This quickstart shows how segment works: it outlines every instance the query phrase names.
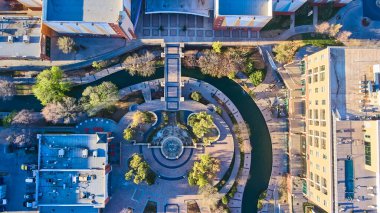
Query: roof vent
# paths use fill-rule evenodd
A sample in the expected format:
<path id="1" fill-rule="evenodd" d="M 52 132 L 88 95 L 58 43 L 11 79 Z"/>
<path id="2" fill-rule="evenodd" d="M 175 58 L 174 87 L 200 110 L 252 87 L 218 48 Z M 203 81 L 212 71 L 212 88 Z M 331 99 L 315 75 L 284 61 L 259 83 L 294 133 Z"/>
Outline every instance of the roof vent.
<path id="1" fill-rule="evenodd" d="M 59 149 L 58 154 L 59 159 L 60 158 L 64 157 L 65 151 L 64 149 Z"/>

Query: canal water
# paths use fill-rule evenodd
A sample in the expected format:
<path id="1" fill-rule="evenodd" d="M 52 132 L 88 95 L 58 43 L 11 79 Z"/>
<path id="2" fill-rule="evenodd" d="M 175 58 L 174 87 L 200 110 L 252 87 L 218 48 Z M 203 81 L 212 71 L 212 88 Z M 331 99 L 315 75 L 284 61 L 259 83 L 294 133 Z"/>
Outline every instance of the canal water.
<path id="1" fill-rule="evenodd" d="M 182 69 L 182 76 L 195 78 L 209 83 L 215 86 L 230 98 L 237 107 L 250 128 L 251 134 L 250 138 L 253 149 L 252 150 L 250 177 L 246 186 L 243 198 L 243 212 L 246 213 L 256 212 L 257 201 L 260 193 L 267 188 L 271 172 L 272 164 L 272 151 L 270 135 L 263 116 L 255 103 L 245 91 L 237 84 L 233 81 L 227 78 L 214 78 L 203 74 L 197 70 Z M 163 69 L 159 69 L 154 76 L 148 77 L 130 76 L 127 72 L 121 71 L 101 79 L 98 81 L 85 85 L 78 86 L 73 88 L 68 95 L 74 97 L 79 98 L 86 87 L 90 85 L 94 86 L 106 81 L 110 81 L 117 85 L 119 89 L 145 81 L 164 77 Z M 8 102 L 0 101 L 0 112 L 5 112 L 15 110 L 28 109 L 32 109 L 39 112 L 42 108 L 39 101 L 33 96 L 17 96 Z"/>

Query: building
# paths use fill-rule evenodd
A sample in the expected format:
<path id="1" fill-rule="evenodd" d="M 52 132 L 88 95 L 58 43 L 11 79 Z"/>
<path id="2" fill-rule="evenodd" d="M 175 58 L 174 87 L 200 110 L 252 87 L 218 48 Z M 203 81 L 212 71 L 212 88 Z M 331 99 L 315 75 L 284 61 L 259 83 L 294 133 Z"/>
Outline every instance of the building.
<path id="1" fill-rule="evenodd" d="M 311 3 L 316 6 L 320 6 L 328 3 L 332 3 L 337 7 L 342 7 L 346 5 L 352 1 L 353 0 L 310 0 Z"/>
<path id="2" fill-rule="evenodd" d="M 380 83 L 379 79 L 380 49 L 370 48 L 357 48 L 329 47 L 304 58 L 301 67 L 304 73 L 306 143 L 306 170 L 305 195 L 308 200 L 328 212 L 349 212 L 354 211 L 379 212 L 379 195 L 379 174 L 379 114 L 380 116 L 378 97 Z"/>
<path id="3" fill-rule="evenodd" d="M 307 0 L 273 0 L 273 7 L 272 5 L 274 15 L 290 15 L 295 13 Z"/>
<path id="4" fill-rule="evenodd" d="M 107 1 L 99 0 L 67 0 L 63 1 L 59 0 L 43 0 L 43 12 L 42 19 L 43 23 L 42 28 L 42 34 L 49 36 L 55 33 L 59 34 L 82 35 L 82 36 L 89 35 L 111 36 L 122 37 L 129 39 L 135 38 L 134 31 L 134 26 L 131 20 L 131 0 L 111 0 Z"/>
<path id="5" fill-rule="evenodd" d="M 38 166 L 38 171 L 36 177 L 36 196 L 36 204 L 39 208 L 41 212 L 97 212 L 107 204 L 109 200 L 108 187 L 108 177 L 111 170 L 111 167 L 108 161 L 108 144 L 109 140 L 108 133 L 98 133 L 94 134 L 48 134 L 38 135 L 39 143 Z"/>

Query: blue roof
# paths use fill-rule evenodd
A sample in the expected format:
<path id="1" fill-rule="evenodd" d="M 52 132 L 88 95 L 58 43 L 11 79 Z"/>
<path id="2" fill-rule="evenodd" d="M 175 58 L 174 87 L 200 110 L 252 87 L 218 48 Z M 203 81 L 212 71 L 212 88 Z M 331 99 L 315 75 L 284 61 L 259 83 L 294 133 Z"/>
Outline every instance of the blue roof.
<path id="1" fill-rule="evenodd" d="M 83 19 L 83 10 L 84 0 L 67 0 L 61 1 L 63 0 L 48 0 L 47 3 L 47 20 L 52 21 L 82 21 Z"/>
<path id="2" fill-rule="evenodd" d="M 222 15 L 260 15 L 264 13 L 267 7 L 268 1 L 269 0 L 233 0 L 235 1 L 227 0 L 219 0 L 219 14 Z"/>

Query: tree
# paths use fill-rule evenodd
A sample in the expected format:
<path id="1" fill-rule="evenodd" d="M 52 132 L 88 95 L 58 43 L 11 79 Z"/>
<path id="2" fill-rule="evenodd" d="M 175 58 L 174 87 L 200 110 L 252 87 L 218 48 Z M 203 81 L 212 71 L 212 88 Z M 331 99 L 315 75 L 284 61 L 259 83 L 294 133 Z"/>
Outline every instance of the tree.
<path id="1" fill-rule="evenodd" d="M 130 128 L 126 128 L 123 133 L 124 133 L 124 139 L 127 140 L 132 140 L 134 137 L 135 133 L 136 133 L 134 129 Z"/>
<path id="2" fill-rule="evenodd" d="M 14 127 L 27 127 L 31 125 L 36 123 L 37 121 L 36 117 L 34 117 L 33 112 L 29 110 L 23 109 L 14 116 L 12 121 L 11 124 Z"/>
<path id="3" fill-rule="evenodd" d="M 64 37 L 59 37 L 58 40 L 57 45 L 58 43 L 58 47 L 64 54 L 68 54 L 70 53 L 74 50 L 75 46 L 75 43 L 73 39 L 69 37 L 63 36 Z"/>
<path id="4" fill-rule="evenodd" d="M 249 79 L 251 82 L 255 87 L 259 85 L 264 80 L 264 76 L 263 71 L 259 70 L 256 71 L 249 75 Z"/>
<path id="5" fill-rule="evenodd" d="M 6 138 L 6 139 L 10 144 L 14 145 L 19 148 L 22 148 L 27 147 L 34 143 L 36 138 L 36 136 L 35 135 L 31 133 L 31 131 L 24 129 L 20 130 L 22 131 L 18 131 L 13 133 Z"/>
<path id="6" fill-rule="evenodd" d="M 202 187 L 199 188 L 198 194 L 202 196 L 203 197 L 203 201 L 208 205 L 210 209 L 215 209 L 217 206 L 221 198 L 221 196 L 218 192 L 217 188 L 216 188 L 209 184 L 207 184 Z"/>
<path id="7" fill-rule="evenodd" d="M 212 47 L 213 51 L 217 53 L 221 53 L 222 51 L 222 43 L 219 41 L 214 42 L 212 43 Z"/>
<path id="8" fill-rule="evenodd" d="M 202 154 L 204 155 L 200 155 L 200 160 L 195 162 L 191 170 L 188 175 L 188 182 L 190 186 L 196 185 L 200 187 L 201 188 L 211 183 L 212 181 L 216 176 L 216 175 L 220 170 L 220 161 L 217 159 L 212 157 L 208 154 Z"/>
<path id="9" fill-rule="evenodd" d="M 70 83 L 65 81 L 64 80 L 64 74 L 62 70 L 58 67 L 53 66 L 50 70 L 44 70 L 37 76 L 36 83 L 32 88 L 32 90 L 37 99 L 41 101 L 42 105 L 46 105 L 49 103 L 58 102 L 62 100 L 65 96 L 65 92 L 70 91 Z"/>
<path id="10" fill-rule="evenodd" d="M 296 52 L 300 46 L 299 43 L 293 42 L 295 41 L 289 41 L 291 42 L 287 42 L 281 43 L 277 45 L 273 48 L 273 52 L 275 52 L 276 53 L 275 58 L 278 62 L 283 63 L 288 63 L 292 61 Z"/>
<path id="11" fill-rule="evenodd" d="M 140 124 L 144 124 L 152 122 L 152 116 L 150 112 L 144 112 L 139 110 L 134 113 L 132 122 L 130 126 L 133 128 L 137 127 Z"/>
<path id="12" fill-rule="evenodd" d="M 214 127 L 213 119 L 212 116 L 203 111 L 203 112 L 196 113 L 190 116 L 188 123 L 189 123 L 189 126 L 191 126 L 194 133 L 198 138 L 203 138 L 205 135 L 206 134 L 210 132 L 210 129 Z"/>
<path id="13" fill-rule="evenodd" d="M 90 116 L 94 115 L 98 112 L 103 109 L 111 106 L 119 99 L 119 95 L 117 86 L 110 82 L 103 82 L 103 83 L 97 86 L 89 86 L 83 91 L 81 101 L 82 105 L 87 112 Z"/>
<path id="14" fill-rule="evenodd" d="M 61 102 L 50 103 L 43 108 L 42 113 L 42 114 L 46 120 L 46 121 L 51 122 L 55 124 L 58 123 L 62 123 L 67 124 L 76 122 L 81 118 L 84 116 L 83 110 L 82 106 L 78 105 L 75 98 L 69 97 L 64 97 Z"/>
<path id="15" fill-rule="evenodd" d="M 320 24 L 315 26 L 315 29 L 317 33 L 325 34 L 329 32 L 330 26 L 331 25 L 327 22 L 323 22 Z"/>
<path id="16" fill-rule="evenodd" d="M 340 32 L 339 32 L 337 36 L 337 40 L 341 42 L 346 42 L 350 39 L 349 38 L 352 34 L 351 32 L 347 31 L 342 31 Z"/>
<path id="17" fill-rule="evenodd" d="M 148 52 L 147 51 L 144 55 L 140 55 L 140 56 L 136 54 L 129 56 L 124 60 L 123 65 L 129 72 L 131 76 L 138 75 L 145 77 L 149 77 L 155 73 L 155 60 L 154 62 L 155 57 L 152 53 Z"/>
<path id="18" fill-rule="evenodd" d="M 337 36 L 337 35 L 342 27 L 342 25 L 340 24 L 332 24 L 334 25 L 330 25 L 330 27 L 328 33 L 331 37 L 333 37 Z"/>
<path id="19" fill-rule="evenodd" d="M 4 79 L 0 79 L 0 99 L 7 100 L 11 99 L 15 94 L 16 96 L 16 88 L 14 83 L 10 81 Z"/>
<path id="20" fill-rule="evenodd" d="M 4 127 L 8 127 L 10 126 L 12 122 L 14 117 L 15 117 L 17 113 L 16 111 L 13 111 L 7 115 L 4 118 L 3 116 L 2 123 Z"/>
<path id="21" fill-rule="evenodd" d="M 199 92 L 195 91 L 196 92 L 192 92 L 191 95 L 191 99 L 198 102 L 202 99 L 202 96 Z"/>
<path id="22" fill-rule="evenodd" d="M 149 185 L 150 185 L 154 184 L 156 177 L 156 176 L 150 168 L 149 166 L 141 156 L 137 154 L 133 154 L 131 159 L 129 163 L 129 169 L 125 174 L 125 179 L 127 180 L 131 180 L 133 179 L 134 184 L 139 184 L 144 181 Z"/>

